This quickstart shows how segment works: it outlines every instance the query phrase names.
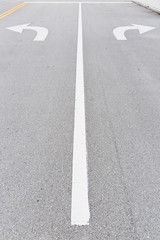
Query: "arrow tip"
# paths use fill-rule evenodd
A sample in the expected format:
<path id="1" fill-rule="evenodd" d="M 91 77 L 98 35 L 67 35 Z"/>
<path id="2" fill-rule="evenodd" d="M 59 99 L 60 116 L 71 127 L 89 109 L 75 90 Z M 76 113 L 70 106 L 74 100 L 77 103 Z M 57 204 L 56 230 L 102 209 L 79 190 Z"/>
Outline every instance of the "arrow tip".
<path id="1" fill-rule="evenodd" d="M 138 29 L 140 34 L 142 34 L 152 30 L 156 29 L 156 27 L 152 27 L 143 25 L 131 24 L 134 26 Z"/>
<path id="2" fill-rule="evenodd" d="M 22 33 L 25 28 L 29 25 L 31 24 L 29 23 L 25 24 L 9 27 L 7 28 L 6 29 L 20 33 Z"/>

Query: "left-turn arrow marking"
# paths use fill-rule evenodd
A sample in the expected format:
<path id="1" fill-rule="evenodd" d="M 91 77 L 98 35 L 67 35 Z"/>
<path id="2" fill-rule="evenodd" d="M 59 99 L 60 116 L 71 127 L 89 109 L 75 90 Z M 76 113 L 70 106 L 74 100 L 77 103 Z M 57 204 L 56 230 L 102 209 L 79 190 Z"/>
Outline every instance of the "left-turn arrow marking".
<path id="1" fill-rule="evenodd" d="M 23 31 L 24 30 L 33 30 L 37 32 L 37 34 L 35 38 L 34 37 L 34 41 L 45 41 L 46 38 L 48 34 L 48 29 L 43 27 L 32 26 L 28 26 L 31 24 L 29 22 L 28 24 L 24 24 L 11 27 L 6 28 L 9 29 L 9 30 L 17 32 L 21 34 Z"/>

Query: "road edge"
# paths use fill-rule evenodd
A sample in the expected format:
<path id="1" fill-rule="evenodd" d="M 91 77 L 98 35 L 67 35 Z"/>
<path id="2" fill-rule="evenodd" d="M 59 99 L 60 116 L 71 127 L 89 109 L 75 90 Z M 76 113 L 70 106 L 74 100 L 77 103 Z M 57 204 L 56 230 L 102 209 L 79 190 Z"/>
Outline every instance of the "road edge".
<path id="1" fill-rule="evenodd" d="M 153 6 L 149 6 L 148 4 L 142 3 L 140 2 L 142 1 L 136 0 L 132 0 L 132 2 L 136 4 L 146 8 L 152 11 L 158 13 L 156 14 L 160 14 L 160 9 L 157 8 Z"/>

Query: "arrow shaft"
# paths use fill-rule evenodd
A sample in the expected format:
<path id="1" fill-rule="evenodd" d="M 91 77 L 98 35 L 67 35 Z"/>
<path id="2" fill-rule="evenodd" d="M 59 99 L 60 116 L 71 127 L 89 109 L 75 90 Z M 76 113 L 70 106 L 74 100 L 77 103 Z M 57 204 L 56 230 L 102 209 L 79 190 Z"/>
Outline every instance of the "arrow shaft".
<path id="1" fill-rule="evenodd" d="M 23 29 L 29 30 L 27 29 L 32 30 L 33 30 L 37 32 L 37 34 L 35 38 L 34 37 L 34 41 L 44 41 L 46 38 L 48 34 L 48 29 L 39 27 L 35 27 L 27 26 Z"/>

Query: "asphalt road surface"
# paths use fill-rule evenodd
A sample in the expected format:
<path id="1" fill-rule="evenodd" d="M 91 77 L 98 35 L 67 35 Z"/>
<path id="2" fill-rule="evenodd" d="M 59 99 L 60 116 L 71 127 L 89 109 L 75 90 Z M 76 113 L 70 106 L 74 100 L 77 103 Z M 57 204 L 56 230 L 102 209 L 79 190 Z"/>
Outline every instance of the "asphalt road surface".
<path id="1" fill-rule="evenodd" d="M 29 3 L 19 8 L 12 9 L 23 2 L 0 1 L 0 240 L 149 240 L 160 240 L 160 234 L 160 16 L 155 13 L 127 1 L 118 0 L 102 3 L 61 3 L 45 2 Z M 88 195 L 89 209 L 89 221 L 83 224 L 72 224 L 71 218 L 72 204 L 72 188 L 75 183 L 73 177 L 73 150 L 76 143 L 76 148 L 81 150 L 81 145 L 74 140 L 75 125 L 81 128 L 80 121 L 85 119 L 86 139 L 86 153 L 88 186 L 85 181 L 83 187 Z M 113 33 L 114 29 L 126 26 L 133 27 L 132 23 L 156 28 L 142 34 L 135 29 L 131 29 L 125 32 L 126 40 L 117 40 Z M 49 33 L 43 41 L 34 41 L 36 34 L 35 30 L 25 29 L 21 34 L 7 28 L 28 23 L 26 28 L 36 26 L 47 29 Z M 77 123 L 75 103 L 77 94 L 81 103 L 85 105 L 85 113 L 81 114 Z M 81 73 L 80 81 L 84 79 L 84 99 L 83 94 L 76 85 L 77 73 Z M 78 132 L 77 139 L 81 139 L 82 130 Z M 80 6 L 82 17 L 82 23 L 80 19 Z M 80 52 L 76 51 L 79 45 Z"/>

